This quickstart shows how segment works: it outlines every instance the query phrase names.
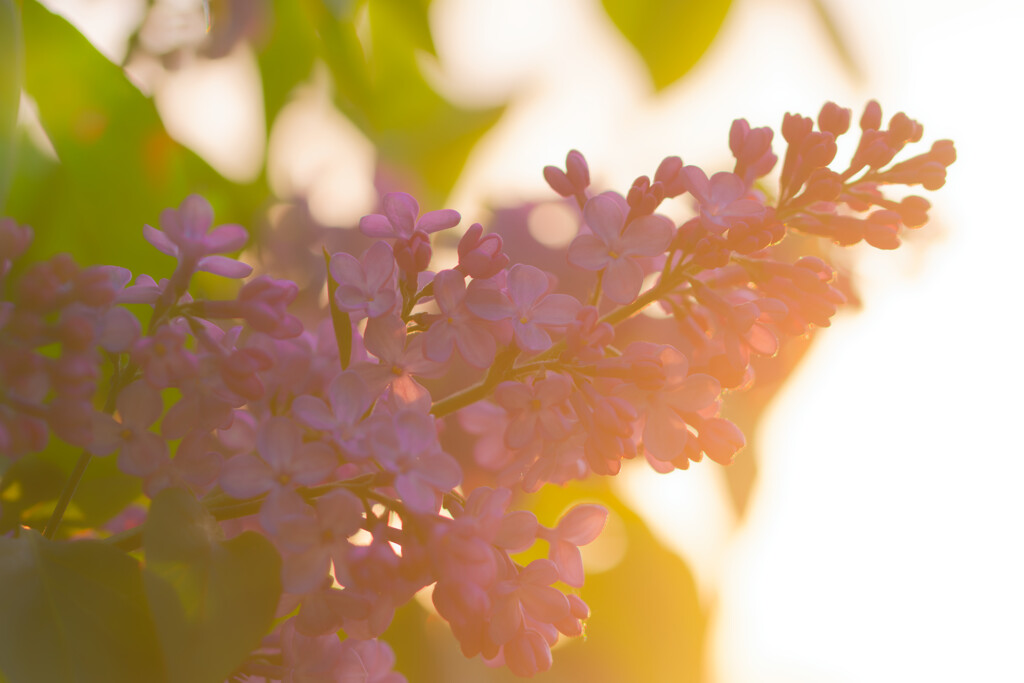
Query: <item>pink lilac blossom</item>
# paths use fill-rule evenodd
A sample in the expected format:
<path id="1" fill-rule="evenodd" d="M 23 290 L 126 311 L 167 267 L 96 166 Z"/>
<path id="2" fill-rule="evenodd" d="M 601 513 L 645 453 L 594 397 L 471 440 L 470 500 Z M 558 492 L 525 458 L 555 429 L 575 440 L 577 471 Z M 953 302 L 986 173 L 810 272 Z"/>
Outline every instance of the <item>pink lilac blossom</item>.
<path id="1" fill-rule="evenodd" d="M 344 252 L 335 253 L 331 258 L 329 268 L 331 276 L 338 284 L 335 294 L 335 301 L 340 309 L 352 313 L 358 313 L 366 317 L 375 318 L 393 312 L 399 302 L 394 282 L 395 262 L 391 249 L 385 242 L 375 242 L 359 260 Z"/>
<path id="2" fill-rule="evenodd" d="M 454 269 L 438 272 L 433 281 L 433 294 L 439 313 L 423 335 L 423 353 L 428 359 L 441 363 L 448 362 L 453 350 L 457 348 L 461 356 L 471 365 L 478 368 L 486 368 L 493 362 L 497 351 L 497 343 L 490 322 L 473 314 L 467 304 L 466 287 L 463 275 Z"/>
<path id="3" fill-rule="evenodd" d="M 145 478 L 157 471 L 169 458 L 169 451 L 164 439 L 148 429 L 163 415 L 163 403 L 159 393 L 143 382 L 136 382 L 121 390 L 116 404 L 120 423 L 105 415 L 97 413 L 90 450 L 97 455 L 104 455 L 118 451 L 118 465 L 125 473 Z"/>
<path id="4" fill-rule="evenodd" d="M 359 224 L 360 232 L 369 237 L 402 240 L 408 240 L 418 231 L 427 234 L 450 228 L 458 224 L 460 217 L 456 211 L 450 210 L 431 211 L 417 218 L 419 211 L 419 205 L 413 197 L 405 193 L 388 193 L 383 200 L 384 214 L 373 214 L 363 217 Z"/>
<path id="5" fill-rule="evenodd" d="M 594 233 L 580 235 L 575 238 L 569 248 L 568 259 L 575 265 L 588 270 L 603 271 L 602 285 L 605 296 L 614 303 L 627 304 L 633 301 L 640 291 L 644 275 L 643 269 L 636 257 L 652 257 L 664 252 L 672 236 L 672 224 L 666 217 L 648 214 L 624 224 L 626 217 L 620 197 L 603 194 L 590 198 L 584 208 L 584 219 Z"/>
<path id="6" fill-rule="evenodd" d="M 244 278 L 252 272 L 252 267 L 237 260 L 218 255 L 240 250 L 248 240 L 248 233 L 242 226 L 234 224 L 221 225 L 210 231 L 213 221 L 213 211 L 206 199 L 198 195 L 190 195 L 183 201 L 178 209 L 167 209 L 160 213 L 160 221 L 163 231 L 146 225 L 142 231 L 146 240 L 163 253 L 178 259 L 192 268 L 234 278 Z"/>
<path id="7" fill-rule="evenodd" d="M 239 499 L 252 498 L 266 493 L 270 494 L 261 511 L 261 521 L 268 530 L 275 528 L 284 512 L 279 508 L 286 503 L 281 500 L 300 486 L 309 486 L 324 481 L 338 465 L 336 457 L 326 445 L 318 442 L 304 443 L 300 427 L 290 418 L 278 416 L 269 418 L 261 425 L 256 441 L 256 449 L 259 455 L 243 454 L 230 458 L 222 468 L 219 479 L 220 486 L 228 495 Z"/>
<path id="8" fill-rule="evenodd" d="M 509 270 L 505 296 L 497 300 L 485 301 L 478 297 L 471 298 L 466 302 L 473 313 L 483 319 L 495 321 L 510 319 L 516 344 L 520 349 L 529 353 L 537 353 L 550 348 L 553 342 L 549 330 L 553 328 L 563 328 L 572 322 L 581 305 L 578 300 L 569 295 L 549 292 L 551 284 L 544 272 L 533 266 L 517 264 Z"/>
<path id="9" fill-rule="evenodd" d="M 589 167 L 578 150 L 568 153 L 565 168 L 547 167 L 543 175 L 558 195 L 575 200 L 587 225 L 564 253 L 563 269 L 511 262 L 503 236 L 473 225 L 462 235 L 456 268 L 431 272 L 432 234 L 458 225 L 460 215 L 449 210 L 419 214 L 419 204 L 404 192 L 385 195 L 382 213 L 364 217 L 358 227 L 375 242 L 358 258 L 342 249 L 329 260 L 336 308 L 351 314 L 336 331 L 322 310 L 295 314 L 299 284 L 260 273 L 229 299 L 194 298 L 187 289 L 197 269 L 243 279 L 252 267 L 223 255 L 243 248 L 248 234 L 237 224 L 214 227 L 211 205 L 196 194 L 161 214 L 161 231 L 146 225 L 143 236 L 159 250 L 179 260 L 171 278 L 161 280 L 109 266 L 82 268 L 67 254 L 21 268 L 33 232 L 9 219 L 0 220 L 0 453 L 10 459 L 43 450 L 52 434 L 99 457 L 116 452 L 120 469 L 139 478 L 149 497 L 168 487 L 188 488 L 223 516 L 229 535 L 248 528 L 268 536 L 283 558 L 279 621 L 265 643 L 272 680 L 401 683 L 392 650 L 379 640 L 399 608 L 426 586 L 464 652 L 527 677 L 552 667 L 552 648 L 562 636 L 579 636 L 590 613 L 585 601 L 558 586 L 581 587 L 586 577 L 579 548 L 597 538 L 609 514 L 597 504 L 575 505 L 550 529 L 527 510 L 510 510 L 515 495 L 595 474 L 612 475 L 641 451 L 655 471 L 683 470 L 704 457 L 727 466 L 745 443 L 740 429 L 719 415 L 724 388 L 745 389 L 754 379 L 752 357 L 777 354 L 790 338 L 827 325 L 847 296 L 832 267 L 818 256 L 793 257 L 776 246 L 792 230 L 848 244 L 863 240 L 881 250 L 898 247 L 901 229 L 925 224 L 930 203 L 919 196 L 888 197 L 890 184 L 939 188 L 956 156 L 950 140 L 900 162 L 895 157 L 924 136 L 921 125 L 899 112 L 884 129 L 880 106 L 871 101 L 859 121 L 860 138 L 848 167 L 833 169 L 837 139 L 851 129 L 852 112 L 828 102 L 815 119 L 787 113 L 778 197 L 769 199 L 764 179 L 777 163 L 772 131 L 735 120 L 728 141 L 736 162 L 732 172 L 712 174 L 668 156 L 651 176 L 638 176 L 625 198 L 612 192 L 591 196 Z M 674 318 L 673 330 L 653 342 L 620 327 L 655 300 Z M 574 296 L 553 292 L 572 266 L 600 273 L 586 307 Z M 662 201 L 689 192 L 695 215 L 678 227 L 656 212 Z M 474 463 L 448 446 L 452 413 L 471 437 Z M 542 540 L 549 556 L 524 565 L 515 559 Z M 147 306 L 152 318 L 146 331 L 123 304 Z M 663 274 L 638 301 L 645 274 L 655 267 Z M 319 291 L 303 291 L 304 301 L 316 301 Z"/>

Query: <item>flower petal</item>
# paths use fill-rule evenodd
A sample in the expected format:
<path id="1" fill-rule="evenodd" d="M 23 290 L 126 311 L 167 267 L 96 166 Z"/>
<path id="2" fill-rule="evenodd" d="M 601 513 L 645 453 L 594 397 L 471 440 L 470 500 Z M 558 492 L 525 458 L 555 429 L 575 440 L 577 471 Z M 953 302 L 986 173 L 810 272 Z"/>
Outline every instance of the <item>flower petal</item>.
<path id="1" fill-rule="evenodd" d="M 557 525 L 556 530 L 559 538 L 576 546 L 586 545 L 595 540 L 604 527 L 608 517 L 608 510 L 601 505 L 591 504 L 581 504 L 575 506 L 561 517 Z"/>
<path id="2" fill-rule="evenodd" d="M 588 270 L 600 270 L 606 267 L 611 259 L 608 245 L 596 235 L 578 235 L 569 246 L 568 255 L 569 262 L 576 266 Z"/>
<path id="3" fill-rule="evenodd" d="M 253 455 L 245 454 L 228 459 L 221 471 L 219 481 L 221 488 L 229 495 L 237 499 L 244 499 L 257 496 L 270 490 L 273 486 L 273 473 L 267 464 L 262 460 Z"/>
<path id="4" fill-rule="evenodd" d="M 552 294 L 545 297 L 530 310 L 530 318 L 533 322 L 544 325 L 566 325 L 574 321 L 582 305 L 578 300 L 568 294 Z"/>
<path id="5" fill-rule="evenodd" d="M 238 260 L 218 255 L 210 255 L 202 258 L 198 261 L 197 270 L 215 274 L 230 278 L 240 279 L 246 277 L 253 272 L 253 267 Z"/>
<path id="6" fill-rule="evenodd" d="M 618 202 L 609 196 L 602 194 L 590 198 L 584 207 L 584 218 L 587 224 L 596 235 L 607 244 L 611 244 L 618 239 L 623 226 L 625 215 Z"/>
<path id="7" fill-rule="evenodd" d="M 518 308 L 523 309 L 530 306 L 546 293 L 550 286 L 550 282 L 547 275 L 536 267 L 524 264 L 517 264 L 508 271 L 508 290 L 510 298 Z"/>
<path id="8" fill-rule="evenodd" d="M 225 224 L 217 227 L 203 238 L 209 254 L 219 254 L 238 251 L 243 248 L 248 240 L 248 232 L 243 226 L 235 224 Z"/>
<path id="9" fill-rule="evenodd" d="M 172 257 L 177 257 L 179 253 L 178 247 L 171 241 L 165 233 L 147 224 L 143 226 L 143 236 L 149 243 L 161 252 Z"/>
<path id="10" fill-rule="evenodd" d="M 419 212 L 419 206 L 415 199 L 409 194 L 397 192 L 386 194 L 383 200 L 384 213 L 390 222 L 397 236 L 403 238 L 409 238 L 414 230 L 417 216 Z"/>
<path id="11" fill-rule="evenodd" d="M 624 305 L 633 302 L 639 293 L 643 282 L 643 270 L 633 258 L 625 257 L 613 260 L 605 272 L 602 284 L 605 297 L 615 303 Z"/>
<path id="12" fill-rule="evenodd" d="M 446 229 L 453 227 L 459 223 L 461 219 L 460 214 L 456 211 L 448 209 L 429 212 L 423 215 L 416 225 L 416 228 L 425 232 L 431 233 Z"/>
<path id="13" fill-rule="evenodd" d="M 367 237 L 383 239 L 396 237 L 395 231 L 390 221 L 386 216 L 378 214 L 372 214 L 361 217 L 359 224 L 359 229 Z"/>

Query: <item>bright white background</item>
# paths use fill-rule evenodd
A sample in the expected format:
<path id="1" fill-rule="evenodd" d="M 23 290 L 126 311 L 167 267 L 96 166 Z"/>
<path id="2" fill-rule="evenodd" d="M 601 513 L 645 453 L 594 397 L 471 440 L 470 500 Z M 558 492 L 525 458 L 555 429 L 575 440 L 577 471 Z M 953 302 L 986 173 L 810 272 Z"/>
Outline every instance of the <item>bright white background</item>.
<path id="1" fill-rule="evenodd" d="M 945 188 L 934 196 L 933 241 L 896 254 L 860 250 L 859 270 L 863 311 L 839 316 L 765 418 L 759 480 L 748 515 L 741 525 L 731 515 L 720 473 L 709 463 L 667 477 L 637 470 L 623 484 L 660 531 L 695 566 L 703 595 L 717 601 L 712 672 L 720 683 L 875 683 L 915 681 L 1024 681 L 1024 607 L 1022 387 L 1020 264 L 1024 259 L 1019 190 L 1024 151 L 1020 131 L 1023 9 L 1009 0 L 824 0 L 836 15 L 866 78 L 850 81 L 807 0 L 737 0 L 719 40 L 690 77 L 657 97 L 647 87 L 641 64 L 589 0 L 435 0 L 432 15 L 441 62 L 430 66 L 440 88 L 462 103 L 485 105 L 515 98 L 506 118 L 478 149 L 450 203 L 469 220 L 486 220 L 487 207 L 547 196 L 539 171 L 574 147 L 586 152 L 597 184 L 622 189 L 671 153 L 715 171 L 728 167 L 727 131 L 732 118 L 744 116 L 754 125 L 778 125 L 785 110 L 814 115 L 826 99 L 859 109 L 870 97 L 880 100 L 887 117 L 901 109 L 925 124 L 925 139 L 955 138 L 959 156 Z M 198 63 L 170 81 L 149 73 L 172 131 L 233 178 L 251 177 L 268 152 L 277 190 L 308 189 L 314 211 L 328 222 L 351 221 L 372 208 L 369 145 L 310 88 L 265 148 L 251 54 L 243 50 L 214 65 Z M 129 0 L 65 0 L 51 3 L 78 19 L 102 48 L 115 55 L 140 3 Z M 319 153 L 310 159 L 290 152 L 313 136 Z"/>

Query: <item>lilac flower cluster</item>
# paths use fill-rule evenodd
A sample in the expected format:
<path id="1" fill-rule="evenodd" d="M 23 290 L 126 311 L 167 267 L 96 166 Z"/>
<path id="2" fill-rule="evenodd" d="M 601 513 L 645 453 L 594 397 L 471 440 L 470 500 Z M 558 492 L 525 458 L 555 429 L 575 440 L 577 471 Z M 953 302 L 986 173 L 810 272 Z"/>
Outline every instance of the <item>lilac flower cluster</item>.
<path id="1" fill-rule="evenodd" d="M 249 279 L 230 300 L 193 299 L 188 288 L 199 270 L 241 280 L 252 267 L 227 256 L 245 245 L 248 233 L 237 224 L 213 227 L 212 207 L 198 195 L 160 214 L 161 229 L 145 226 L 145 239 L 177 262 L 171 277 L 159 281 L 115 267 L 80 268 L 66 255 L 32 265 L 14 279 L 12 265 L 28 247 L 32 231 L 6 219 L 0 229 L 0 454 L 12 459 L 44 448 L 50 433 L 99 457 L 115 453 L 120 470 L 141 478 L 147 496 L 172 486 L 192 490 L 233 534 L 250 527 L 270 537 L 283 558 L 280 623 L 265 644 L 279 656 L 258 662 L 260 674 L 276 680 L 343 680 L 348 673 L 379 683 L 405 680 L 392 670 L 394 655 L 380 637 L 399 608 L 425 587 L 465 652 L 526 677 L 551 667 L 551 648 L 561 636 L 579 636 L 590 611 L 578 592 L 585 579 L 579 548 L 596 539 L 608 513 L 598 505 L 576 505 L 550 529 L 514 504 L 514 493 L 620 471 L 622 461 L 641 455 L 659 473 L 687 468 L 704 457 L 728 465 L 745 441 L 740 429 L 719 415 L 724 390 L 752 382 L 751 355 L 771 356 L 785 338 L 826 324 L 843 301 L 830 266 L 813 256 L 781 261 L 776 247 L 792 230 L 891 249 L 901 226 L 922 226 L 929 203 L 920 197 L 885 198 L 886 184 L 940 186 L 955 155 L 948 140 L 909 160 L 888 166 L 905 145 L 921 138 L 921 126 L 900 113 L 882 131 L 880 109 L 872 102 L 861 120 L 862 139 L 847 169 L 832 172 L 836 137 L 848 130 L 851 112 L 829 103 L 817 120 L 787 115 L 782 129 L 787 145 L 777 197 L 762 182 L 776 164 L 771 130 L 736 121 L 729 136 L 736 167 L 712 176 L 671 156 L 650 177 L 637 178 L 627 194 L 591 193 L 588 165 L 577 151 L 543 173 L 553 189 L 581 208 L 581 231 L 567 248 L 566 260 L 596 282 L 586 301 L 558 291 L 557 277 L 527 263 L 510 264 L 501 237 L 473 224 L 460 238 L 456 267 L 433 272 L 431 235 L 461 222 L 454 210 L 426 212 L 408 194 L 386 194 L 381 213 L 363 217 L 358 229 L 374 242 L 363 254 L 329 254 L 329 305 L 323 319 L 303 322 L 288 311 L 298 285 L 264 275 Z M 617 325 L 654 304 L 674 316 L 683 344 L 615 343 Z M 449 419 L 477 438 L 472 458 L 494 476 L 493 486 L 463 487 L 464 464 L 444 449 L 440 433 Z M 685 195 L 693 201 L 694 217 L 678 226 L 656 211 L 664 200 Z M 548 557 L 523 564 L 516 559 L 540 541 L 548 545 Z M 123 304 L 146 305 L 146 330 Z M 95 402 L 102 377 L 110 378 L 101 409 Z"/>

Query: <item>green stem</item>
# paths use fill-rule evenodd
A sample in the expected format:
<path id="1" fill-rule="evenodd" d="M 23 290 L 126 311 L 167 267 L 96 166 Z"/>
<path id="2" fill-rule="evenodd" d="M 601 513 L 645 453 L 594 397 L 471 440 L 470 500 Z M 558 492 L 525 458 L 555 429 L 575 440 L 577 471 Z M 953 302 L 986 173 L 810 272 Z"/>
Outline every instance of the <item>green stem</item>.
<path id="1" fill-rule="evenodd" d="M 439 418 L 444 417 L 478 401 L 484 398 L 491 392 L 492 384 L 484 381 L 451 395 L 434 403 L 431 409 L 431 413 Z"/>
<path id="2" fill-rule="evenodd" d="M 83 450 L 79 457 L 71 474 L 62 491 L 55 507 L 43 531 L 43 536 L 48 539 L 53 539 L 58 531 L 60 524 L 68 506 L 92 458 L 92 454 L 87 450 Z M 110 388 L 102 411 L 109 416 L 115 410 L 117 396 L 121 387 L 122 375 L 120 367 L 116 364 L 110 382 Z M 135 369 L 132 364 L 123 373 L 127 376 L 133 376 Z"/>
<path id="3" fill-rule="evenodd" d="M 92 456 L 87 450 L 83 450 L 78 459 L 68 481 L 62 491 L 55 508 L 43 531 L 43 536 L 48 539 L 53 539 L 58 529 L 64 514 L 90 461 Z"/>

